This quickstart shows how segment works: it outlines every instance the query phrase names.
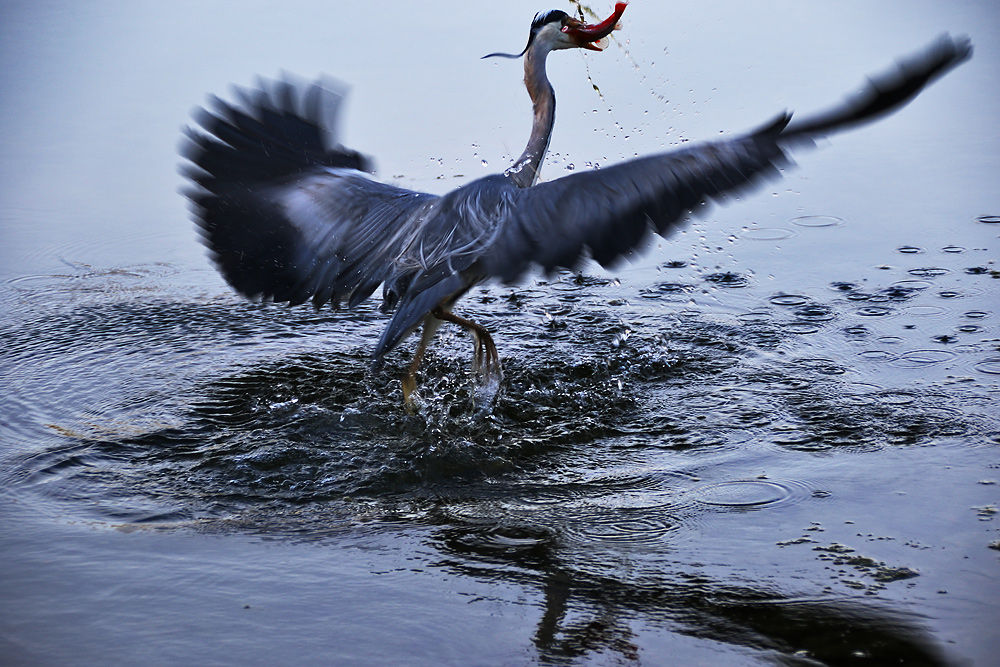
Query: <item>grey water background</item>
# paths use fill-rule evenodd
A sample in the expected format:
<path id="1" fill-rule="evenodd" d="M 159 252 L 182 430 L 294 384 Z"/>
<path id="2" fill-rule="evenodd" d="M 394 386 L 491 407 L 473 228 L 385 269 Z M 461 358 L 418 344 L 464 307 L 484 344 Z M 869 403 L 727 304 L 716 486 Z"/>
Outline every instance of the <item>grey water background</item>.
<path id="1" fill-rule="evenodd" d="M 838 100 L 864 79 L 946 30 L 971 35 L 976 56 L 897 115 L 797 156 L 798 167 L 734 205 L 707 210 L 672 240 L 655 240 L 640 263 L 475 290 L 458 308 L 495 332 L 508 379 L 490 418 L 471 416 L 467 339 L 444 329 L 421 376 L 422 413 L 404 414 L 395 371 L 406 363 L 406 345 L 377 377 L 367 374 L 367 356 L 384 321 L 371 303 L 355 314 L 246 303 L 230 292 L 203 256 L 179 192 L 177 141 L 193 107 L 259 75 L 329 73 L 352 86 L 343 126 L 345 144 L 374 156 L 382 179 L 438 193 L 505 166 L 523 147 L 531 120 L 518 62 L 479 60 L 487 52 L 522 48 L 532 14 L 559 2 L 4 3 L 0 10 L 0 630 L 2 664 L 649 664 L 995 664 L 1000 603 L 1000 343 L 998 309 L 1000 13 L 992 2 L 635 2 L 605 54 L 554 53 L 548 68 L 560 103 L 545 179 L 756 126 L 786 108 L 807 113 Z"/>

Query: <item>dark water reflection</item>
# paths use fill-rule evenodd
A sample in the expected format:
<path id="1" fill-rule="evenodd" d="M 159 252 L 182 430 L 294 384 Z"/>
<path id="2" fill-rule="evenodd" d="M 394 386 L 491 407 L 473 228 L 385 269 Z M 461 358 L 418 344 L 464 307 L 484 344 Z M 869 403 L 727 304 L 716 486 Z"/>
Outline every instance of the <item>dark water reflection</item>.
<path id="1" fill-rule="evenodd" d="M 461 308 L 496 333 L 507 378 L 492 412 L 477 415 L 465 337 L 445 329 L 419 377 L 420 414 L 403 412 L 397 377 L 409 350 L 395 352 L 380 375 L 368 372 L 368 355 L 384 321 L 371 303 L 350 314 L 241 303 L 202 258 L 175 190 L 177 128 L 205 93 L 280 68 L 330 72 L 355 84 L 359 110 L 348 122 L 348 142 L 375 154 L 387 179 L 438 192 L 478 175 L 484 155 L 499 169 L 524 138 L 518 71 L 478 66 L 484 37 L 460 37 L 482 9 L 452 6 L 418 38 L 428 62 L 409 68 L 413 27 L 435 9 L 384 11 L 385 48 L 353 30 L 330 43 L 328 6 L 303 2 L 287 8 L 250 4 L 236 17 L 190 6 L 41 13 L 12 5 L 1 46 L 35 68 L 5 75 L 19 96 L 5 96 L 0 215 L 0 351 L 0 653 L 13 664 L 787 664 L 991 664 L 997 616 L 998 394 L 995 98 L 984 92 L 1000 66 L 981 26 L 997 24 L 992 7 L 829 7 L 720 8 L 635 6 L 620 47 L 597 58 L 553 65 L 561 105 L 549 174 L 660 149 L 664 144 L 759 122 L 799 92 L 803 106 L 835 99 L 863 73 L 945 29 L 972 33 L 977 59 L 894 120 L 828 146 L 777 189 L 712 213 L 638 265 L 607 275 L 563 275 L 470 293 Z M 519 45 L 534 4 L 489 11 Z M 821 71 L 848 77 L 829 93 L 814 73 L 830 40 L 845 59 Z M 338 25 L 368 25 L 373 9 L 336 8 Z M 157 74 L 152 84 L 125 71 L 137 58 Z M 479 81 L 475 114 L 469 108 L 469 88 L 450 81 Z M 735 73 L 728 45 L 742 44 Z M 679 26 L 651 37 L 649 26 Z"/>

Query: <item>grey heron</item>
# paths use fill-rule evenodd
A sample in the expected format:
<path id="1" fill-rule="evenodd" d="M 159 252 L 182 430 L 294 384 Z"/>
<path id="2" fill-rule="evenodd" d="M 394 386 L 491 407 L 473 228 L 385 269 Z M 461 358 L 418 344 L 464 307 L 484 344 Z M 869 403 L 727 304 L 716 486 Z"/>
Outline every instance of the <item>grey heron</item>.
<path id="1" fill-rule="evenodd" d="M 382 311 L 393 314 L 373 351 L 373 367 L 422 324 L 422 336 L 401 384 L 405 405 L 412 411 L 415 375 L 434 334 L 444 321 L 467 329 L 474 341 L 473 367 L 481 386 L 499 386 L 502 374 L 496 347 L 487 329 L 451 311 L 457 301 L 473 287 L 490 279 L 513 284 L 531 270 L 575 269 L 587 257 L 607 267 L 636 253 L 651 232 L 665 237 L 682 226 L 689 213 L 703 203 L 745 191 L 763 179 L 778 176 L 791 148 L 813 145 L 815 139 L 884 116 L 911 101 L 924 86 L 968 58 L 973 50 L 968 39 L 945 35 L 825 113 L 799 120 L 784 112 L 754 131 L 538 183 L 555 118 L 555 94 L 546 74 L 546 59 L 552 51 L 577 48 L 600 51 L 627 6 L 620 1 L 606 21 L 588 25 L 557 9 L 535 15 L 525 49 L 519 55 L 489 54 L 524 59 L 524 81 L 533 105 L 533 124 L 525 150 L 506 171 L 475 180 L 441 196 L 413 191 L 374 180 L 368 158 L 338 143 L 333 124 L 342 95 L 327 83 L 297 84 L 286 78 L 239 91 L 236 103 L 212 98 L 212 109 L 195 112 L 199 128 L 187 128 L 185 153 L 194 218 L 216 266 L 233 288 L 247 297 L 289 303 L 356 307 L 382 285 Z"/>

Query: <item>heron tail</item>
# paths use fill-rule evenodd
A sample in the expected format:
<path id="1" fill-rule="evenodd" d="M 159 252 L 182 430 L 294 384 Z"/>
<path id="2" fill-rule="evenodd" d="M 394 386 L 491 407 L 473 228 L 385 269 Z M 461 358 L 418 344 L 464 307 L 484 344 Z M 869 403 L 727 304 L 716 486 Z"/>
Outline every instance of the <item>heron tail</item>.
<path id="1" fill-rule="evenodd" d="M 371 171 L 367 157 L 338 145 L 334 133 L 336 117 L 344 97 L 343 88 L 331 80 L 318 80 L 310 85 L 300 85 L 286 76 L 278 80 L 260 79 L 255 89 L 235 88 L 238 103 L 231 103 L 214 96 L 210 98 L 212 110 L 199 108 L 192 114 L 200 129 L 185 128 L 187 143 L 181 153 L 191 164 L 186 174 L 203 189 L 214 193 L 232 186 L 244 186 L 270 182 L 319 166 L 340 167 Z"/>
<path id="2" fill-rule="evenodd" d="M 370 171 L 368 158 L 339 145 L 334 132 L 336 117 L 344 97 L 343 87 L 325 78 L 312 83 L 298 83 L 286 75 L 276 81 L 260 79 L 254 89 L 235 88 L 233 103 L 212 96 L 209 109 L 198 108 L 192 115 L 199 127 L 187 127 L 180 152 L 188 161 L 180 170 L 190 181 L 183 193 L 192 201 L 195 221 L 219 271 L 236 290 L 250 298 L 266 298 L 300 304 L 312 293 L 303 287 L 301 234 L 270 195 L 274 190 L 311 171 L 333 166 Z"/>

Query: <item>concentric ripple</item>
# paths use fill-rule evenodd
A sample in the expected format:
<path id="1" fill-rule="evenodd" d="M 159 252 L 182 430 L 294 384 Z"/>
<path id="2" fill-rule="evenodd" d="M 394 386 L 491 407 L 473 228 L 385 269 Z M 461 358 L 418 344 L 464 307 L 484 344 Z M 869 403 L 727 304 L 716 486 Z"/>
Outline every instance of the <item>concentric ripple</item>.
<path id="1" fill-rule="evenodd" d="M 927 305 L 920 306 L 914 306 L 906 308 L 902 312 L 908 315 L 919 316 L 923 317 L 930 316 L 939 316 L 944 315 L 950 312 L 947 308 L 941 306 Z"/>
<path id="2" fill-rule="evenodd" d="M 809 298 L 803 295 L 789 294 L 780 294 L 774 296 L 769 299 L 769 302 L 775 305 L 784 306 L 798 306 L 806 304 L 809 302 Z"/>
<path id="3" fill-rule="evenodd" d="M 712 283 L 720 287 L 729 288 L 743 288 L 751 285 L 751 278 L 747 275 L 734 272 L 718 272 L 704 276 L 704 281 Z"/>
<path id="4" fill-rule="evenodd" d="M 682 529 L 684 521 L 665 512 L 651 512 L 644 510 L 630 510 L 626 509 L 578 516 L 572 522 L 567 522 L 564 532 L 566 539 L 592 545 L 596 543 L 625 545 L 625 544 L 659 543 L 669 535 Z"/>
<path id="5" fill-rule="evenodd" d="M 979 372 L 992 375 L 1000 375 L 1000 356 L 986 358 L 972 366 Z"/>
<path id="6" fill-rule="evenodd" d="M 689 497 L 701 504 L 715 507 L 737 509 L 761 509 L 789 504 L 800 500 L 809 496 L 811 490 L 804 482 L 764 480 L 738 480 L 715 483 L 699 487 L 689 492 Z"/>
<path id="7" fill-rule="evenodd" d="M 861 307 L 856 310 L 856 314 L 866 317 L 880 317 L 888 315 L 892 313 L 894 309 L 884 306 L 879 306 L 865 306 Z"/>
<path id="8" fill-rule="evenodd" d="M 791 238 L 798 234 L 793 230 L 782 228 L 757 228 L 743 232 L 741 236 L 745 239 L 761 241 L 773 241 Z"/>
<path id="9" fill-rule="evenodd" d="M 818 215 L 812 215 L 810 216 L 803 216 L 792 218 L 789 222 L 792 224 L 803 227 L 833 227 L 845 225 L 845 220 L 836 216 Z"/>
<path id="10" fill-rule="evenodd" d="M 945 275 L 951 272 L 950 269 L 942 267 L 922 267 L 908 270 L 908 274 L 918 277 L 929 278 L 933 278 Z"/>
<path id="11" fill-rule="evenodd" d="M 956 358 L 957 354 L 948 350 L 920 349 L 922 350 L 913 350 L 902 353 L 897 359 L 891 362 L 893 365 L 908 368 L 917 368 L 946 362 Z"/>

